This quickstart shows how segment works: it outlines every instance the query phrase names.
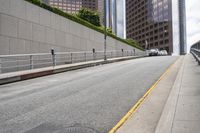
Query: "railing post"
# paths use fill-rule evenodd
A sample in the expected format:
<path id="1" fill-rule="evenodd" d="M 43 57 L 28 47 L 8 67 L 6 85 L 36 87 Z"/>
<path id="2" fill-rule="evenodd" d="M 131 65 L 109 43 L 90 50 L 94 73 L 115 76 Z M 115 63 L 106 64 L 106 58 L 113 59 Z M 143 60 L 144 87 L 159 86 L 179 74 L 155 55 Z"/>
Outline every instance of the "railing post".
<path id="1" fill-rule="evenodd" d="M 136 54 L 135 49 L 133 49 L 134 57 Z"/>
<path id="2" fill-rule="evenodd" d="M 122 53 L 122 58 L 124 55 L 124 51 L 125 50 L 121 49 Z"/>
<path id="3" fill-rule="evenodd" d="M 53 67 L 56 66 L 56 58 L 55 51 L 56 50 L 52 49 L 51 50 L 52 59 Z"/>
<path id="4" fill-rule="evenodd" d="M 95 60 L 95 49 L 91 50 L 93 51 L 93 60 Z"/>
<path id="5" fill-rule="evenodd" d="M 56 66 L 56 54 L 54 54 L 53 57 L 53 66 Z"/>
<path id="6" fill-rule="evenodd" d="M 2 72 L 2 59 L 0 57 L 0 75 Z"/>
<path id="7" fill-rule="evenodd" d="M 84 56 L 85 62 L 87 61 L 86 56 L 86 52 L 84 52 Z"/>
<path id="8" fill-rule="evenodd" d="M 33 55 L 30 55 L 30 69 L 33 69 Z"/>
<path id="9" fill-rule="evenodd" d="M 73 53 L 71 53 L 70 56 L 71 63 L 73 63 Z"/>

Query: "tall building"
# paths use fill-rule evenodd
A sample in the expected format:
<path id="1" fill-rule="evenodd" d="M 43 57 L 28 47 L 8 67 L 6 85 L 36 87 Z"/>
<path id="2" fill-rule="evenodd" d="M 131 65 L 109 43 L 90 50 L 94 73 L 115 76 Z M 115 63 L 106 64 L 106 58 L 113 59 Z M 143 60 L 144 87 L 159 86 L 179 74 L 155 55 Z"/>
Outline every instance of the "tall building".
<path id="1" fill-rule="evenodd" d="M 185 0 L 126 0 L 126 20 L 127 24 L 126 28 L 127 34 L 127 38 L 131 38 L 136 40 L 139 44 L 140 43 L 143 48 L 148 49 L 153 48 L 157 48 L 161 50 L 163 49 L 168 51 L 171 54 L 177 55 L 186 53 L 186 35 L 185 12 Z"/>
<path id="2" fill-rule="evenodd" d="M 70 13 L 76 13 L 82 8 L 88 8 L 94 10 L 98 10 L 98 2 L 99 4 L 98 0 L 41 0 L 45 3 L 49 4 L 50 6 L 58 8 L 65 12 Z"/>
<path id="3" fill-rule="evenodd" d="M 100 18 L 101 23 L 103 24 L 104 12 L 104 0 L 41 0 L 45 3 L 53 7 L 59 8 L 61 10 L 67 13 L 73 14 L 78 12 L 81 8 L 86 8 L 97 11 L 99 12 Z"/>
<path id="4" fill-rule="evenodd" d="M 107 2 L 107 27 L 110 27 L 112 30 L 116 35 L 117 36 L 122 38 L 126 38 L 126 16 L 125 18 L 126 14 L 126 10 L 125 6 L 126 4 L 125 0 L 109 0 L 105 1 Z"/>

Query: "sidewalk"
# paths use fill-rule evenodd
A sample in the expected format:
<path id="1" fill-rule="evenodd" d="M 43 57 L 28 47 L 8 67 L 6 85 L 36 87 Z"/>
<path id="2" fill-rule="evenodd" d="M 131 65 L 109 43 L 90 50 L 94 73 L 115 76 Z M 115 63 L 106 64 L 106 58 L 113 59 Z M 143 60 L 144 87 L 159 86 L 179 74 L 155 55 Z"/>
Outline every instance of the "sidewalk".
<path id="1" fill-rule="evenodd" d="M 35 69 L 22 71 L 12 72 L 10 73 L 0 74 L 0 85 L 15 82 L 25 80 L 33 78 L 35 78 L 48 75 L 59 73 L 68 71 L 80 69 L 88 67 L 90 67 L 98 65 L 106 64 L 111 63 L 128 60 L 139 58 L 142 58 L 146 56 L 126 56 L 128 57 L 123 57 L 107 59 L 106 61 L 102 60 L 98 60 L 83 62 L 76 63 L 63 65 L 59 65 L 54 67 L 48 67 Z"/>
<path id="2" fill-rule="evenodd" d="M 157 85 L 140 106 L 132 115 L 115 133 L 200 133 L 200 67 L 191 54 L 184 57 L 180 57 L 178 61 L 175 63 L 164 77 Z"/>

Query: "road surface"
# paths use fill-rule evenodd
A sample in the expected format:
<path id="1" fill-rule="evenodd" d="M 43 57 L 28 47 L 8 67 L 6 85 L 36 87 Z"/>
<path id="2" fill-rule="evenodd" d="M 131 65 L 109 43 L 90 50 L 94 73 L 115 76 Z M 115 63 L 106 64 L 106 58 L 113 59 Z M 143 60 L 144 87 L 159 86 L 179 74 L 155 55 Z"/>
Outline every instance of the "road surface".
<path id="1" fill-rule="evenodd" d="M 107 133 L 127 112 L 144 94 L 150 87 L 162 74 L 167 68 L 171 64 L 178 58 L 176 57 L 165 56 L 167 57 L 151 57 L 126 61 L 99 66 L 68 72 L 48 76 L 10 84 L 0 86 L 0 133 Z"/>

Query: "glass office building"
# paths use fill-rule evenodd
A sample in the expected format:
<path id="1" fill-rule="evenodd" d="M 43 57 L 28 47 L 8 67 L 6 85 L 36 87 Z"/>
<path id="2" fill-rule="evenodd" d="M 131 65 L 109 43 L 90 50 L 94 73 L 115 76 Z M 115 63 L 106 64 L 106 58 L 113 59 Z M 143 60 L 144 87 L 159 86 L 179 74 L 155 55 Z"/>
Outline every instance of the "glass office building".
<path id="1" fill-rule="evenodd" d="M 100 18 L 101 23 L 103 24 L 104 11 L 104 0 L 41 0 L 45 3 L 53 7 L 59 8 L 61 10 L 67 13 L 73 14 L 78 12 L 81 8 L 86 8 L 97 11 L 99 12 Z"/>
<path id="2" fill-rule="evenodd" d="M 127 38 L 131 38 L 137 41 L 140 43 L 142 47 L 146 49 L 157 48 L 161 50 L 166 50 L 171 54 L 177 55 L 186 53 L 186 36 L 185 13 L 185 1 L 183 0 L 126 0 L 126 20 L 127 24 L 126 28 L 127 34 Z"/>
<path id="3" fill-rule="evenodd" d="M 58 8 L 65 12 L 70 13 L 76 13 L 82 8 L 88 8 L 94 10 L 98 10 L 98 0 L 41 0 L 45 3 L 50 5 L 50 6 Z M 103 0 L 99 0 L 101 1 Z"/>
<path id="4" fill-rule="evenodd" d="M 122 38 L 126 38 L 126 7 L 125 9 L 126 4 L 125 0 L 109 0 L 105 1 L 107 2 L 107 27 L 110 27 L 112 30 L 114 34 L 117 34 L 115 35 Z"/>

